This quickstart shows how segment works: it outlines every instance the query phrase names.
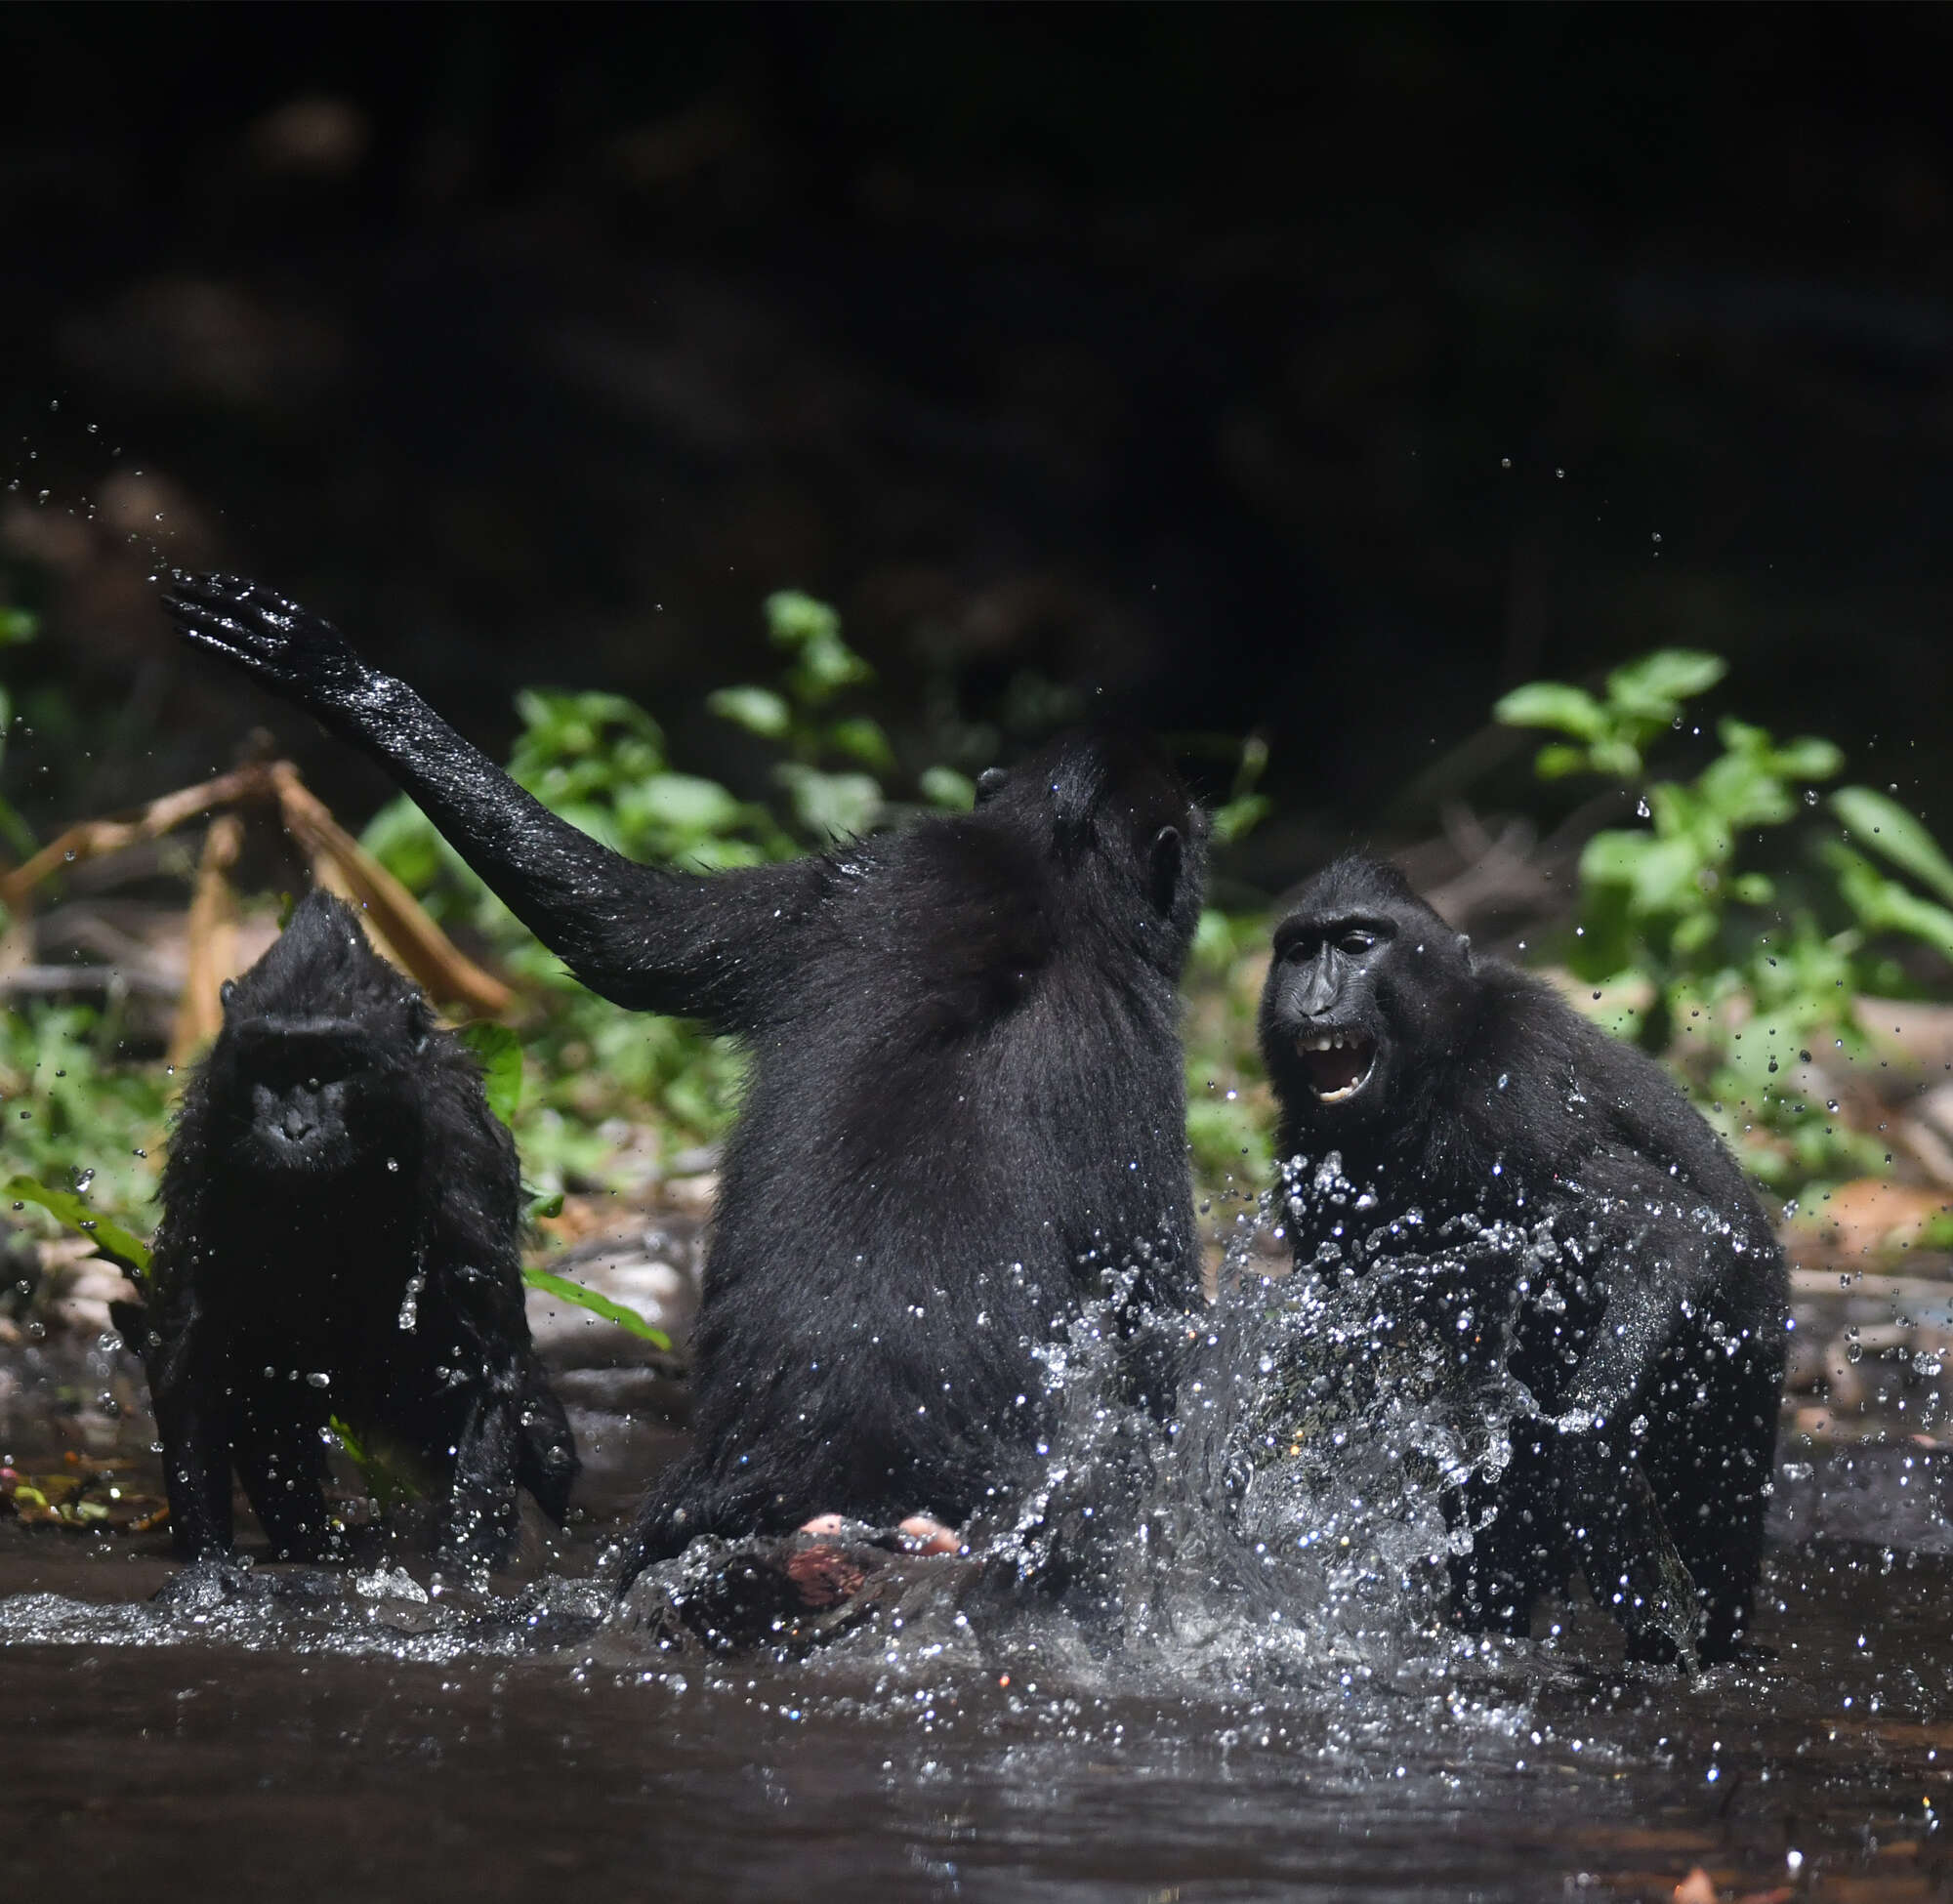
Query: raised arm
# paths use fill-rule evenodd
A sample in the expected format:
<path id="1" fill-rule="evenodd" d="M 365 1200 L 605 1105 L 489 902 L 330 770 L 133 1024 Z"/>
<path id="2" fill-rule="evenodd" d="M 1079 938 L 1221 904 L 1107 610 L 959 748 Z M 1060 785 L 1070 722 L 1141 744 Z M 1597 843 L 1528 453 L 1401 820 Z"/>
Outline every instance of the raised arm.
<path id="1" fill-rule="evenodd" d="M 801 929 L 824 888 L 823 862 L 813 858 L 701 877 L 647 867 L 617 853 L 553 813 L 442 721 L 409 686 L 366 664 L 332 625 L 269 590 L 235 577 L 178 578 L 163 602 L 184 638 L 243 669 L 379 761 L 511 911 L 591 989 L 626 1007 L 705 1019 L 724 1031 L 751 1029 L 793 962 Z"/>

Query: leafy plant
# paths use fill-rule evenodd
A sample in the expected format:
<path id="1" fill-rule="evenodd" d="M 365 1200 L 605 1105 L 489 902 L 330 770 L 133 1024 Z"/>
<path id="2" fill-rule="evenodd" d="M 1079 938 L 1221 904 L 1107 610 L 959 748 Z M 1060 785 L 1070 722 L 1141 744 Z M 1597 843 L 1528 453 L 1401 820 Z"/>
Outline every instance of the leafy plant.
<path id="1" fill-rule="evenodd" d="M 671 1336 L 646 1322 L 638 1312 L 571 1279 L 531 1266 L 523 1271 L 525 1284 L 613 1323 L 635 1337 L 667 1351 L 673 1347 Z"/>
<path id="2" fill-rule="evenodd" d="M 1184 983 L 1186 1003 L 1184 1025 L 1188 1141 L 1197 1184 L 1204 1202 L 1256 1197 L 1273 1166 L 1269 1133 L 1273 1103 L 1262 1070 L 1257 1034 L 1257 1013 L 1268 947 L 1268 921 L 1261 910 L 1227 911 L 1208 906 L 1199 921 Z M 1271 809 L 1271 801 L 1258 789 L 1268 763 L 1267 744 L 1259 733 L 1238 742 L 1217 735 L 1183 736 L 1182 745 L 1207 753 L 1239 751 L 1227 796 L 1209 815 L 1213 842 L 1222 852 L 1246 837 Z"/>
<path id="3" fill-rule="evenodd" d="M 1204 1199 L 1255 1193 L 1268 1180 L 1273 1162 L 1270 1131 L 1272 1100 L 1262 1071 L 1256 1026 L 1260 993 L 1267 963 L 1269 924 L 1262 915 L 1230 914 L 1209 908 L 1201 917 L 1185 982 L 1187 1003 L 1184 1024 L 1188 1141 L 1197 1181 Z"/>
<path id="4" fill-rule="evenodd" d="M 32 853 L 37 844 L 33 834 L 18 811 L 4 797 L 0 797 L 0 839 L 23 857 Z M 37 633 L 35 619 L 24 610 L 0 606 L 0 650 L 26 642 Z M 7 735 L 14 719 L 14 705 L 5 682 L 0 680 L 0 765 L 4 765 Z"/>
<path id="5" fill-rule="evenodd" d="M 1843 1120 L 1825 1067 L 1838 1054 L 1854 1060 L 1868 1050 L 1855 1012 L 1860 994 L 1905 986 L 1904 973 L 1887 951 L 1893 934 L 1922 942 L 1953 960 L 1953 913 L 1876 865 L 1867 850 L 1953 904 L 1953 869 L 1921 822 L 1887 796 L 1862 786 L 1841 788 L 1824 804 L 1812 784 L 1836 776 L 1844 758 L 1834 743 L 1809 736 L 1779 744 L 1766 729 L 1726 717 L 1714 728 L 1721 750 L 1692 780 L 1654 778 L 1645 760 L 1652 743 L 1683 724 L 1683 704 L 1721 682 L 1726 667 L 1717 655 L 1664 649 L 1613 671 L 1601 695 L 1549 681 L 1515 689 L 1494 710 L 1501 723 L 1561 733 L 1535 757 L 1541 778 L 1595 773 L 1627 788 L 1645 826 L 1607 828 L 1590 838 L 1580 858 L 1581 909 L 1567 960 L 1616 1027 L 1674 1059 L 1758 1177 L 1778 1189 L 1886 1167 L 1886 1146 Z M 1766 869 L 1743 863 L 1747 851 L 1793 825 Z"/>
<path id="6" fill-rule="evenodd" d="M 489 1020 L 463 1026 L 459 1035 L 481 1060 L 485 1099 L 491 1113 L 512 1128 L 520 1102 L 522 1081 L 521 1049 L 514 1032 Z M 638 1312 L 571 1279 L 534 1267 L 523 1268 L 524 1283 L 611 1322 L 637 1337 L 669 1351 L 673 1345 L 669 1335 L 647 1323 Z M 530 1215 L 556 1215 L 563 1201 L 560 1193 L 538 1198 Z"/>
<path id="7" fill-rule="evenodd" d="M 707 706 L 714 714 L 781 748 L 788 756 L 774 765 L 773 777 L 788 797 L 794 820 L 804 834 L 820 845 L 861 835 L 882 819 L 888 804 L 879 776 L 896 771 L 895 754 L 881 724 L 864 715 L 836 715 L 833 704 L 844 689 L 873 681 L 873 670 L 842 641 L 840 619 L 833 607 L 802 593 L 786 590 L 769 597 L 765 605 L 770 642 L 791 657 L 775 688 L 746 685 L 722 688 L 708 697 Z M 975 804 L 975 784 L 954 769 L 937 764 L 918 775 L 917 787 L 929 805 L 966 810 Z M 780 857 L 800 849 L 789 842 Z M 851 762 L 852 768 L 822 763 Z"/>
<path id="8" fill-rule="evenodd" d="M 165 1127 L 167 1080 L 160 1067 L 123 1064 L 115 1056 L 120 1032 L 115 1013 L 78 1004 L 0 1011 L 0 1122 L 9 1173 L 43 1183 L 67 1183 L 77 1195 L 97 1186 L 104 1209 L 127 1212 L 144 1208 L 154 1191 L 155 1166 L 149 1153 L 157 1148 Z"/>
<path id="9" fill-rule="evenodd" d="M 151 1261 L 151 1248 L 127 1229 L 95 1212 L 77 1193 L 53 1189 L 26 1176 L 17 1175 L 0 1183 L 0 1195 L 12 1200 L 17 1208 L 24 1202 L 42 1207 L 62 1224 L 93 1240 L 102 1256 L 127 1271 L 140 1285 L 146 1276 Z"/>

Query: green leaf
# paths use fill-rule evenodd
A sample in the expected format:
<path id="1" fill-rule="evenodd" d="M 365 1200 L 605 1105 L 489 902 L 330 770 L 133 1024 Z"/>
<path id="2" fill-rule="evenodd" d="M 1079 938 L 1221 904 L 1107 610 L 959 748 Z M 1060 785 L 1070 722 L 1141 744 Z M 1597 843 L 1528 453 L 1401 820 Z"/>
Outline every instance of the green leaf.
<path id="1" fill-rule="evenodd" d="M 1671 949 L 1678 958 L 1689 959 L 1706 948 L 1716 937 L 1720 929 L 1720 921 L 1712 910 L 1704 909 L 1686 914 L 1676 927 L 1671 936 Z"/>
<path id="2" fill-rule="evenodd" d="M 37 619 L 26 610 L 15 608 L 0 608 L 0 647 L 21 644 L 32 640 L 37 632 Z"/>
<path id="3" fill-rule="evenodd" d="M 878 772 L 893 772 L 896 766 L 895 757 L 880 725 L 867 717 L 852 717 L 835 722 L 828 727 L 825 738 L 829 746 Z"/>
<path id="4" fill-rule="evenodd" d="M 1765 874 L 1752 872 L 1739 875 L 1732 880 L 1730 889 L 1733 896 L 1744 904 L 1756 906 L 1768 906 L 1775 898 L 1775 884 Z"/>
<path id="5" fill-rule="evenodd" d="M 513 1030 L 491 1020 L 478 1020 L 462 1026 L 456 1035 L 480 1059 L 484 1091 L 490 1111 L 506 1126 L 512 1126 L 521 1098 L 523 1079 L 521 1045 Z"/>
<path id="6" fill-rule="evenodd" d="M 532 1221 L 553 1219 L 561 1216 L 564 1206 L 564 1193 L 560 1189 L 552 1193 L 537 1193 L 531 1199 L 525 1214 L 528 1221 Z"/>
<path id="7" fill-rule="evenodd" d="M 1920 897 L 1880 872 L 1872 863 L 1840 843 L 1828 843 L 1823 855 L 1839 874 L 1839 891 L 1870 931 L 1896 931 L 1918 938 L 1939 950 L 1943 957 L 1953 958 L 1953 913 Z"/>
<path id="8" fill-rule="evenodd" d="M 1251 732 L 1243 738 L 1238 766 L 1229 796 L 1230 802 L 1245 799 L 1259 783 L 1268 764 L 1269 750 L 1266 736 L 1259 732 Z"/>
<path id="9" fill-rule="evenodd" d="M 864 836 L 879 817 L 884 802 L 880 785 L 867 774 L 827 774 L 797 763 L 782 763 L 776 771 L 783 784 L 788 787 L 798 821 L 810 832 L 830 842 Z"/>
<path id="10" fill-rule="evenodd" d="M 1824 779 L 1835 775 L 1844 764 L 1844 752 L 1834 744 L 1818 737 L 1803 736 L 1774 750 L 1773 763 L 1776 770 L 1787 777 L 1803 779 Z"/>
<path id="11" fill-rule="evenodd" d="M 706 706 L 714 714 L 763 737 L 776 739 L 784 737 L 791 726 L 791 711 L 785 699 L 772 690 L 755 685 L 742 685 L 718 689 L 707 697 Z"/>
<path id="12" fill-rule="evenodd" d="M 1643 765 L 1641 755 L 1636 746 L 1626 738 L 1610 737 L 1595 742 L 1590 751 L 1590 764 L 1593 770 L 1626 782 L 1633 782 L 1641 777 Z"/>
<path id="13" fill-rule="evenodd" d="M 1622 707 L 1670 719 L 1676 703 L 1706 691 L 1724 678 L 1728 666 L 1722 657 L 1702 650 L 1661 649 L 1628 663 L 1611 672 L 1606 680 L 1610 699 Z"/>
<path id="14" fill-rule="evenodd" d="M 1499 700 L 1493 710 L 1495 720 L 1507 725 L 1556 728 L 1592 743 L 1606 731 L 1606 714 L 1591 694 L 1576 686 L 1555 682 L 1536 682 L 1514 689 Z"/>
<path id="15" fill-rule="evenodd" d="M 1653 837 L 1644 831 L 1610 829 L 1594 834 L 1583 849 L 1579 865 L 1582 884 L 1633 886 L 1638 876 L 1641 861 L 1655 845 Z"/>
<path id="16" fill-rule="evenodd" d="M 1587 749 L 1562 743 L 1554 743 L 1543 747 L 1535 757 L 1534 767 L 1538 777 L 1548 780 L 1566 777 L 1590 769 L 1590 761 Z"/>
<path id="17" fill-rule="evenodd" d="M 38 849 L 38 843 L 33 833 L 15 807 L 3 798 L 0 798 L 0 834 L 22 859 L 29 857 Z"/>
<path id="18" fill-rule="evenodd" d="M 1769 757 L 1730 751 L 1712 763 L 1696 780 L 1696 790 L 1706 807 L 1732 831 L 1751 825 L 1782 824 L 1794 816 L 1797 805 L 1789 788 L 1772 768 Z"/>
<path id="19" fill-rule="evenodd" d="M 423 811 L 403 794 L 382 807 L 360 835 L 360 845 L 414 892 L 423 893 L 436 882 L 442 865 L 441 843 L 437 832 Z"/>
<path id="20" fill-rule="evenodd" d="M 551 766 L 596 758 L 612 769 L 625 747 L 635 748 L 639 770 L 663 765 L 663 734 L 648 712 L 622 695 L 593 691 L 579 692 L 527 688 L 516 695 L 516 707 L 524 724 L 512 755 L 509 772 L 525 786 Z"/>
<path id="21" fill-rule="evenodd" d="M 1829 805 L 1849 827 L 1856 843 L 1882 855 L 1948 900 L 1953 902 L 1953 867 L 1930 832 L 1914 815 L 1887 796 L 1864 786 L 1848 786 L 1831 795 Z"/>
<path id="22" fill-rule="evenodd" d="M 1634 907 L 1642 914 L 1694 911 L 1701 903 L 1701 888 L 1698 881 L 1702 858 L 1690 842 L 1678 840 L 1653 842 L 1636 869 L 1633 893 Z"/>
<path id="23" fill-rule="evenodd" d="M 1272 801 L 1267 796 L 1254 792 L 1226 802 L 1211 814 L 1211 831 L 1216 842 L 1222 845 L 1231 845 L 1243 838 L 1272 810 Z"/>
<path id="24" fill-rule="evenodd" d="M 949 766 L 938 765 L 928 768 L 919 776 L 919 789 L 930 804 L 946 809 L 967 811 L 975 807 L 976 796 L 975 784 L 969 777 Z"/>
<path id="25" fill-rule="evenodd" d="M 803 648 L 810 642 L 825 641 L 838 642 L 841 625 L 839 612 L 830 605 L 803 592 L 789 590 L 774 593 L 766 599 L 764 608 L 771 641 L 775 645 L 790 649 Z"/>
<path id="26" fill-rule="evenodd" d="M 788 684 L 804 704 L 812 705 L 826 701 L 843 686 L 873 681 L 873 669 L 837 637 L 810 640 L 801 649 Z"/>
<path id="27" fill-rule="evenodd" d="M 359 1472 L 369 1494 L 390 1511 L 432 1496 L 434 1482 L 410 1453 L 391 1438 L 362 1437 L 341 1416 L 328 1415 L 328 1427 Z"/>
<path id="28" fill-rule="evenodd" d="M 14 1201 L 34 1203 L 47 1211 L 61 1222 L 92 1240 L 102 1256 L 131 1271 L 139 1282 L 145 1276 L 151 1262 L 151 1249 L 127 1229 L 99 1215 L 76 1194 L 46 1187 L 31 1177 L 14 1176 L 0 1185 L 0 1194 Z"/>
<path id="29" fill-rule="evenodd" d="M 669 1335 L 646 1322 L 638 1312 L 567 1278 L 537 1268 L 525 1268 L 522 1275 L 525 1284 L 575 1306 L 581 1307 L 624 1329 L 627 1333 L 668 1351 L 673 1347 Z"/>
<path id="30" fill-rule="evenodd" d="M 632 828 L 651 823 L 691 840 L 719 836 L 737 826 L 745 814 L 745 807 L 725 786 L 700 776 L 659 772 L 635 786 L 619 791 L 616 803 L 619 818 Z"/>

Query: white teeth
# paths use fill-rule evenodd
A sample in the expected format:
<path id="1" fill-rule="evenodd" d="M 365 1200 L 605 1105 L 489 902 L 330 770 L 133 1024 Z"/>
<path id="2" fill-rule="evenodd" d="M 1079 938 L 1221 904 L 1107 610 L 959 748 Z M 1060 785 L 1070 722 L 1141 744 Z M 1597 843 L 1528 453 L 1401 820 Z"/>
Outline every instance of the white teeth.
<path id="1" fill-rule="evenodd" d="M 1326 1104 L 1339 1102 L 1353 1097 L 1360 1087 L 1361 1080 L 1357 1083 L 1325 1093 L 1316 1093 L 1319 1101 Z"/>
<path id="2" fill-rule="evenodd" d="M 1325 1052 L 1353 1046 L 1356 1041 L 1352 1035 L 1341 1030 L 1303 1036 L 1298 1039 L 1298 1051 Z"/>

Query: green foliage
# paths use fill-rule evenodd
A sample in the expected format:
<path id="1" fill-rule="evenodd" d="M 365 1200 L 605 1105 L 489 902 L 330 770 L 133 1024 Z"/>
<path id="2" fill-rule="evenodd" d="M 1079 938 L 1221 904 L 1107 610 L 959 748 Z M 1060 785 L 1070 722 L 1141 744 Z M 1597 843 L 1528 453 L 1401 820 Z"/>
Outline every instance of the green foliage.
<path id="1" fill-rule="evenodd" d="M 1250 734 L 1241 744 L 1240 759 L 1228 798 L 1210 816 L 1212 837 L 1217 846 L 1225 848 L 1244 839 L 1272 809 L 1269 798 L 1256 790 L 1269 761 L 1267 740 L 1259 734 Z"/>
<path id="2" fill-rule="evenodd" d="M 125 1065 L 115 1055 L 120 1034 L 116 1014 L 77 1004 L 0 1011 L 0 1148 L 11 1173 L 41 1184 L 67 1183 L 76 1195 L 87 1194 L 104 1209 L 126 1213 L 143 1209 L 154 1192 L 155 1168 L 147 1153 L 158 1150 L 166 1122 L 165 1078 L 160 1067 Z M 53 1207 L 16 1190 L 16 1201 L 32 1201 Z"/>
<path id="3" fill-rule="evenodd" d="M 1272 1168 L 1272 1099 L 1262 1069 L 1257 1033 L 1259 999 L 1268 952 L 1269 921 L 1261 911 L 1227 912 L 1209 906 L 1200 917 L 1185 977 L 1184 1034 L 1188 1140 L 1198 1189 L 1205 1200 L 1256 1197 Z M 1257 789 L 1269 762 L 1267 741 L 1257 733 L 1237 742 L 1219 736 L 1183 736 L 1182 745 L 1205 752 L 1239 752 L 1227 797 L 1210 815 L 1213 841 L 1221 852 L 1244 839 L 1271 808 L 1271 802 Z"/>
<path id="4" fill-rule="evenodd" d="M 142 1240 L 108 1219 L 101 1217 L 76 1193 L 52 1189 L 28 1176 L 17 1175 L 0 1183 L 0 1195 L 12 1201 L 17 1209 L 25 1202 L 40 1206 L 63 1225 L 93 1240 L 100 1254 L 127 1270 L 139 1283 L 147 1276 L 152 1251 Z"/>
<path id="5" fill-rule="evenodd" d="M 582 1308 L 617 1325 L 632 1335 L 669 1352 L 673 1345 L 669 1335 L 649 1324 L 637 1312 L 573 1280 L 537 1268 L 526 1268 L 523 1273 L 524 1283 L 563 1302 Z"/>
<path id="6" fill-rule="evenodd" d="M 1556 778 L 1579 771 L 1595 771 L 1632 784 L 1642 774 L 1642 752 L 1648 742 L 1679 720 L 1683 702 L 1714 686 L 1727 670 L 1722 658 L 1695 650 L 1663 649 L 1621 667 L 1608 676 L 1604 702 L 1577 686 L 1552 682 L 1533 683 L 1513 690 L 1494 707 L 1495 719 L 1507 725 L 1548 728 L 1569 734 L 1578 745 L 1553 744 L 1538 755 L 1535 766 L 1543 778 Z"/>
<path id="7" fill-rule="evenodd" d="M 32 854 L 37 844 L 31 831 L 11 804 L 0 796 L 0 839 L 23 857 Z M 0 650 L 26 642 L 36 634 L 35 619 L 22 609 L 0 607 Z M 7 736 L 15 716 L 14 703 L 4 681 L 0 681 L 0 766 L 4 765 Z"/>
<path id="8" fill-rule="evenodd" d="M 520 1042 L 513 1031 L 493 1021 L 481 1020 L 461 1027 L 458 1035 L 481 1062 L 484 1093 L 489 1110 L 502 1123 L 513 1128 L 522 1096 L 522 1061 Z"/>
<path id="9" fill-rule="evenodd" d="M 1267 1180 L 1272 1168 L 1271 1100 L 1260 1063 L 1256 1020 L 1268 942 L 1268 921 L 1260 915 L 1232 915 L 1209 908 L 1200 920 L 1185 983 L 1187 1002 L 1184 1028 L 1187 1085 L 1187 1134 L 1196 1179 L 1204 1197 L 1256 1193 Z"/>
<path id="10" fill-rule="evenodd" d="M 1650 777 L 1644 755 L 1663 730 L 1682 726 L 1682 702 L 1720 682 L 1725 666 L 1713 655 L 1668 649 L 1615 670 L 1603 699 L 1559 683 L 1535 683 L 1505 697 L 1494 712 L 1506 724 L 1546 727 L 1569 737 L 1543 749 L 1534 763 L 1542 778 L 1596 773 L 1633 791 L 1641 825 L 1595 833 L 1580 857 L 1581 914 L 1567 961 L 1615 1026 L 1674 1059 L 1757 1177 L 1780 1190 L 1886 1167 L 1887 1147 L 1843 1121 L 1816 1052 L 1856 1059 L 1867 1050 L 1855 1012 L 1861 994 L 1904 987 L 1904 975 L 1887 950 L 1892 938 L 1914 938 L 1953 961 L 1953 912 L 1876 866 L 1868 852 L 1953 902 L 1953 867 L 1918 818 L 1869 787 L 1844 787 L 1822 805 L 1812 783 L 1836 776 L 1844 757 L 1830 741 L 1808 736 L 1781 744 L 1763 728 L 1726 717 L 1715 728 L 1721 750 L 1691 781 Z M 1767 847 L 1778 840 L 1764 867 L 1743 864 L 1745 852 Z"/>
<path id="11" fill-rule="evenodd" d="M 337 1414 L 328 1416 L 329 1429 L 359 1473 L 370 1499 L 384 1511 L 394 1511 L 434 1495 L 435 1483 L 418 1456 L 395 1438 L 370 1429 L 362 1434 Z"/>

